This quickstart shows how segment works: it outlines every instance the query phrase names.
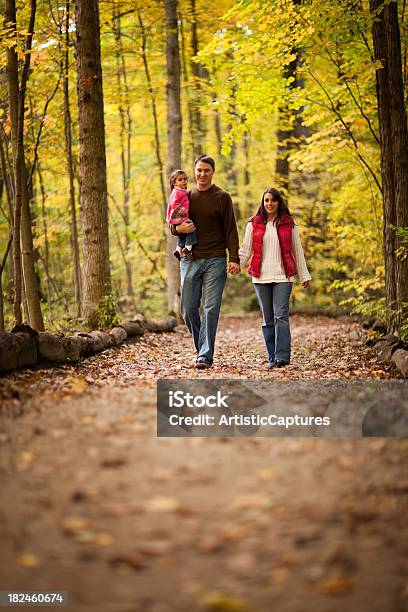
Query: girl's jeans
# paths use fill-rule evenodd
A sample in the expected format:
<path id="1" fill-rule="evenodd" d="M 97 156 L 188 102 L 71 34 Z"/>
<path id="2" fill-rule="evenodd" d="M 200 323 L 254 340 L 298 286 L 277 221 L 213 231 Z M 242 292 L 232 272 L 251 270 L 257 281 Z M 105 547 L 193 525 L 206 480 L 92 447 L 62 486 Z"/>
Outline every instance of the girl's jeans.
<path id="1" fill-rule="evenodd" d="M 177 239 L 177 246 L 181 247 L 182 248 L 195 245 L 197 241 L 196 236 L 196 231 L 195 231 L 188 234 L 179 235 Z"/>
<path id="2" fill-rule="evenodd" d="M 198 356 L 212 361 L 213 357 L 216 333 L 223 291 L 227 276 L 227 257 L 215 257 L 207 259 L 197 259 L 193 261 L 182 258 L 180 263 L 181 281 L 181 312 L 187 327 L 193 337 L 194 343 Z"/>
<path id="3" fill-rule="evenodd" d="M 268 360 L 271 364 L 276 360 L 290 361 L 291 342 L 291 338 L 289 322 L 289 303 L 292 287 L 292 282 L 277 282 L 273 283 L 254 283 L 254 286 L 263 317 L 263 323 L 262 328 L 266 347 L 268 355 Z"/>

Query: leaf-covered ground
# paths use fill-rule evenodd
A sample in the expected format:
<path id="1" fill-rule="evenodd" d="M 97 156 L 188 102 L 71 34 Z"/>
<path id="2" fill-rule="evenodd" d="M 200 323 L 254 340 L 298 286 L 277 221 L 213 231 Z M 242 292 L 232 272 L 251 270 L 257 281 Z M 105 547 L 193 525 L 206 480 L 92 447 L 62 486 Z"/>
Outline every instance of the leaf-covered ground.
<path id="1" fill-rule="evenodd" d="M 396 375 L 378 364 L 364 345 L 357 325 L 325 318 L 292 317 L 293 358 L 291 367 L 270 371 L 266 366 L 258 317 L 222 319 L 218 339 L 216 365 L 210 372 L 196 372 L 190 338 L 181 327 L 175 334 L 147 335 L 138 341 L 104 353 L 77 365 L 17 372 L 1 379 L 2 408 L 0 418 L 0 581 L 1 589 L 68 590 L 70 611 L 154 612 L 198 610 L 312 612 L 402 612 L 407 609 L 407 508 L 406 439 L 310 439 L 156 438 L 155 379 L 160 378 L 239 378 L 292 380 L 392 378 Z"/>

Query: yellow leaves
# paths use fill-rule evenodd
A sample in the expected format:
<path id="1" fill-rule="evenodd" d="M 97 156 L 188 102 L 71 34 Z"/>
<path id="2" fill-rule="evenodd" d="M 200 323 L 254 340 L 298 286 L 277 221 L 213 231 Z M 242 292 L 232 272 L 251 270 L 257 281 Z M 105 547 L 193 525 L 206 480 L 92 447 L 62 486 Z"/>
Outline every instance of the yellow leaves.
<path id="1" fill-rule="evenodd" d="M 255 473 L 256 477 L 260 480 L 269 480 L 273 478 L 274 474 L 274 470 L 271 468 L 258 468 Z"/>
<path id="2" fill-rule="evenodd" d="M 339 595 L 346 594 L 354 589 L 354 584 L 352 580 L 346 577 L 339 575 L 335 574 L 331 574 L 319 583 L 319 590 L 323 593 L 329 595 Z"/>
<path id="3" fill-rule="evenodd" d="M 66 390 L 68 394 L 77 395 L 82 395 L 88 387 L 87 383 L 84 377 L 80 376 L 70 376 L 65 379 Z"/>
<path id="4" fill-rule="evenodd" d="M 97 532 L 94 537 L 94 543 L 99 547 L 109 547 L 113 542 L 113 536 L 110 534 L 106 532 Z"/>
<path id="5" fill-rule="evenodd" d="M 210 612 L 249 612 L 249 608 L 246 603 L 242 600 L 219 591 L 213 591 L 202 595 L 200 603 Z"/>
<path id="6" fill-rule="evenodd" d="M 94 423 L 95 422 L 95 418 L 93 416 L 89 415 L 86 415 L 81 418 L 81 423 L 85 425 L 90 425 Z"/>
<path id="7" fill-rule="evenodd" d="M 32 462 L 34 458 L 34 453 L 32 453 L 27 451 L 23 451 L 20 456 L 20 460 L 24 463 L 28 463 L 27 464 Z"/>
<path id="8" fill-rule="evenodd" d="M 235 498 L 233 505 L 234 508 L 244 509 L 257 508 L 262 508 L 270 506 L 270 497 L 266 495 L 258 493 L 251 494 L 241 495 Z"/>
<path id="9" fill-rule="evenodd" d="M 92 543 L 101 548 L 109 547 L 113 542 L 113 536 L 109 533 L 102 531 L 95 531 L 92 523 L 89 519 L 79 516 L 68 516 L 63 519 L 61 525 L 62 529 L 66 536 L 67 536 L 79 543 Z"/>
<path id="10" fill-rule="evenodd" d="M 24 452 L 21 452 L 17 460 L 17 471 L 22 472 L 28 469 L 32 464 L 35 458 L 35 454 L 31 452 L 27 451 L 22 451 Z"/>
<path id="11" fill-rule="evenodd" d="M 26 568 L 31 568 L 38 567 L 40 564 L 40 560 L 38 556 L 30 552 L 22 552 L 22 553 L 18 555 L 16 561 L 19 566 Z"/>
<path id="12" fill-rule="evenodd" d="M 176 498 L 163 496 L 157 496 L 146 501 L 143 506 L 145 511 L 149 512 L 153 512 L 164 513 L 173 512 L 177 511 L 180 507 L 179 501 Z"/>
<path id="13" fill-rule="evenodd" d="M 63 519 L 62 524 L 62 528 L 65 534 L 69 536 L 74 536 L 81 532 L 82 532 L 89 528 L 91 524 L 89 520 L 79 516 L 68 516 Z"/>

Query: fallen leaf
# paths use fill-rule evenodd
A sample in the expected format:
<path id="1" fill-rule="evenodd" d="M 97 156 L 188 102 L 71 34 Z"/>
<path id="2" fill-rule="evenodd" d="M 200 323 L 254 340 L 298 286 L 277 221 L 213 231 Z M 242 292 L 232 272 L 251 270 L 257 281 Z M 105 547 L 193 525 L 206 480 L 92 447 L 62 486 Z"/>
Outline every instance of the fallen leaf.
<path id="1" fill-rule="evenodd" d="M 24 552 L 17 556 L 17 564 L 23 567 L 36 567 L 40 565 L 40 561 L 39 557 L 32 553 L 28 552 Z"/>
<path id="2" fill-rule="evenodd" d="M 211 612 L 249 612 L 249 609 L 247 605 L 244 601 L 220 592 L 215 591 L 204 594 L 201 598 L 200 603 L 205 606 L 206 609 Z"/>
<path id="3" fill-rule="evenodd" d="M 319 590 L 323 593 L 330 595 L 335 595 L 348 593 L 353 589 L 354 585 L 351 579 L 340 575 L 331 574 L 319 583 Z"/>
<path id="4" fill-rule="evenodd" d="M 152 512 L 162 512 L 164 513 L 169 512 L 173 512 L 178 510 L 180 506 L 179 502 L 176 498 L 168 497 L 155 497 L 150 499 L 146 501 L 143 507 L 145 511 Z"/>
<path id="5" fill-rule="evenodd" d="M 81 418 L 81 423 L 87 425 L 91 424 L 95 422 L 95 418 L 94 417 L 89 415 L 86 415 Z"/>
<path id="6" fill-rule="evenodd" d="M 87 383 L 84 377 L 68 377 L 65 382 L 68 386 L 67 389 L 68 393 L 75 395 L 79 395 L 83 394 L 87 387 Z"/>
<path id="7" fill-rule="evenodd" d="M 113 456 L 113 458 L 105 459 L 101 461 L 101 467 L 110 468 L 115 468 L 120 467 L 126 464 L 127 462 L 124 458 L 118 457 L 114 458 Z"/>
<path id="8" fill-rule="evenodd" d="M 142 554 L 138 551 L 129 551 L 127 552 L 121 553 L 111 557 L 109 561 L 111 565 L 115 566 L 119 566 L 124 565 L 130 567 L 135 570 L 141 570 L 146 567 L 146 563 Z"/>
<path id="9" fill-rule="evenodd" d="M 274 470 L 270 468 L 261 468 L 256 470 L 255 474 L 258 479 L 263 480 L 270 480 L 274 475 Z"/>
<path id="10" fill-rule="evenodd" d="M 106 532 L 97 532 L 94 536 L 94 541 L 97 546 L 104 547 L 110 546 L 113 543 L 113 539 L 112 535 Z"/>
<path id="11" fill-rule="evenodd" d="M 62 524 L 62 528 L 66 535 L 74 535 L 79 532 L 87 530 L 91 525 L 89 520 L 79 516 L 68 516 L 63 519 Z"/>

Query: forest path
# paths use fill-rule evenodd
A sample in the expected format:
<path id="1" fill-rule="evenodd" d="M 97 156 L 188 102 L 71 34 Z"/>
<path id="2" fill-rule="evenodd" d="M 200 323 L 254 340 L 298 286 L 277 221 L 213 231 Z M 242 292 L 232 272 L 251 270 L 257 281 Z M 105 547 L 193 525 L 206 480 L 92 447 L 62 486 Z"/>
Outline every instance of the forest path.
<path id="1" fill-rule="evenodd" d="M 61 590 L 69 591 L 69 611 L 150 612 L 205 610 L 266 612 L 273 609 L 282 612 L 315 611 L 404 612 L 408 598 L 406 587 L 408 484 L 404 468 L 407 446 L 405 439 L 156 438 L 155 380 L 159 377 L 236 378 L 295 379 L 392 377 L 392 373 L 377 365 L 359 339 L 358 326 L 325 318 L 293 317 L 293 365 L 277 372 L 266 369 L 258 317 L 224 318 L 221 323 L 217 347 L 217 365 L 209 372 L 198 372 L 192 367 L 193 357 L 189 336 L 181 328 L 174 334 L 149 334 L 137 341 L 88 359 L 79 365 L 20 372 L 2 378 L 3 407 L 0 418 L 0 487 L 2 498 L 0 513 L 0 589 Z"/>

